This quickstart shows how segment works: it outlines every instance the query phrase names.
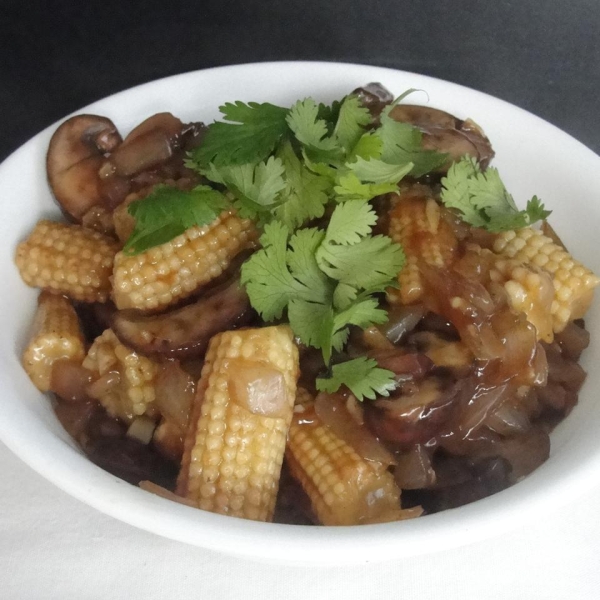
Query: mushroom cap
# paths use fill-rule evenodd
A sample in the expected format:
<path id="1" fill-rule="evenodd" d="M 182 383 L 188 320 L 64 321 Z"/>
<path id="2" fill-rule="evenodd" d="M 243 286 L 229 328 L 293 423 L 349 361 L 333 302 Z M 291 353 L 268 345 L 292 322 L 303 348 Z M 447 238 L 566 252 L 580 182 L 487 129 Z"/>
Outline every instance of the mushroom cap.
<path id="1" fill-rule="evenodd" d="M 121 142 L 121 137 L 111 119 L 95 115 L 84 114 L 72 117 L 61 124 L 51 138 L 46 158 L 46 163 L 48 182 L 57 202 L 67 217 L 75 221 L 80 221 L 84 214 L 92 207 L 102 203 L 101 183 L 98 172 L 104 160 L 104 155 L 115 149 Z"/>

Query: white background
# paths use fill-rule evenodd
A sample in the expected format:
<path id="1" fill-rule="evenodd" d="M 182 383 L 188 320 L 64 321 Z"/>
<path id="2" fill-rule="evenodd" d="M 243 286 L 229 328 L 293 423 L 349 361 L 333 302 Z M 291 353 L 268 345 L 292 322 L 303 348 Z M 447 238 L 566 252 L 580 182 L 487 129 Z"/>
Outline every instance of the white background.
<path id="1" fill-rule="evenodd" d="M 567 508 L 514 533 L 459 549 L 390 563 L 344 568 L 316 568 L 275 566 L 233 558 L 168 540 L 136 529 L 102 514 L 70 497 L 27 467 L 0 443 L 0 600 L 146 600 L 153 599 L 184 600 L 263 600 L 322 599 L 365 600 L 373 598 L 420 600 L 515 600 L 600 599 L 600 488 L 588 494 Z"/>

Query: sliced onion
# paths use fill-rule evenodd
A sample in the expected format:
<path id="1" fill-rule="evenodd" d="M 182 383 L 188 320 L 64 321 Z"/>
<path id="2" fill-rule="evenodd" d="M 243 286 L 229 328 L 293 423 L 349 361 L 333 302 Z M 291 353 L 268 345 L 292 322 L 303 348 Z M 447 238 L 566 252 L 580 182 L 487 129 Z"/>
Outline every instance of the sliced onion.
<path id="1" fill-rule="evenodd" d="M 428 488 L 434 485 L 436 481 L 436 475 L 432 467 L 429 455 L 422 445 L 417 445 L 408 452 L 398 457 L 394 474 L 396 482 L 401 489 L 417 489 Z"/>
<path id="2" fill-rule="evenodd" d="M 289 408 L 290 402 L 283 373 L 267 364 L 256 361 L 240 359 L 234 359 L 229 362 L 228 390 L 232 400 L 240 406 L 254 414 L 275 418 L 280 418 L 284 416 Z"/>
<path id="3" fill-rule="evenodd" d="M 177 361 L 165 361 L 161 366 L 155 383 L 156 405 L 161 414 L 167 419 L 173 422 L 182 430 L 186 430 L 192 404 L 195 394 L 195 388 L 194 381 L 190 375 L 182 369 Z"/>
<path id="4" fill-rule="evenodd" d="M 507 403 L 505 403 L 486 417 L 483 424 L 501 435 L 507 436 L 525 432 L 529 430 L 531 426 L 530 422 L 526 414 L 518 408 Z"/>
<path id="5" fill-rule="evenodd" d="M 363 459 L 383 464 L 387 466 L 395 464 L 395 458 L 366 427 L 361 426 L 350 414 L 346 406 L 345 400 L 340 394 L 333 394 L 319 393 L 315 400 L 315 411 L 320 420 L 338 436 L 349 444 Z"/>
<path id="6" fill-rule="evenodd" d="M 63 400 L 69 402 L 82 402 L 89 399 L 87 389 L 92 380 L 92 373 L 83 367 L 79 363 L 67 360 L 61 360 L 54 363 L 52 367 L 50 386 L 50 390 L 56 394 Z"/>
<path id="7" fill-rule="evenodd" d="M 126 435 L 131 438 L 137 440 L 144 445 L 148 445 L 152 439 L 156 424 L 153 420 L 146 416 L 142 416 L 134 419 L 127 430 Z"/>
<path id="8" fill-rule="evenodd" d="M 392 308 L 388 313 L 388 322 L 383 325 L 379 326 L 379 330 L 385 335 L 388 340 L 394 344 L 398 344 L 405 338 L 408 333 L 414 329 L 424 315 L 426 309 L 421 305 L 414 305 L 410 306 L 403 306 Z"/>
<path id="9" fill-rule="evenodd" d="M 87 387 L 87 392 L 90 397 L 97 399 L 101 398 L 119 386 L 121 379 L 120 373 L 117 371 L 109 371 Z"/>

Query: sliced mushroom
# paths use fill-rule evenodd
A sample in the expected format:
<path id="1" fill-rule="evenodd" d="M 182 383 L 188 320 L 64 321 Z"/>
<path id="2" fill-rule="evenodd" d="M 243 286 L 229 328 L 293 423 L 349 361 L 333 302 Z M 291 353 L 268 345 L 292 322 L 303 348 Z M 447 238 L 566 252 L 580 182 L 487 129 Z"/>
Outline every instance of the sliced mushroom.
<path id="1" fill-rule="evenodd" d="M 378 118 L 385 106 L 390 104 L 394 98 L 390 91 L 386 89 L 383 85 L 377 82 L 373 82 L 356 89 L 351 93 L 357 95 L 363 106 L 367 108 L 373 117 Z"/>
<path id="2" fill-rule="evenodd" d="M 146 170 L 152 169 L 168 161 L 179 146 L 179 139 L 183 130 L 183 123 L 170 113 L 158 113 L 147 119 L 130 132 L 123 142 L 109 158 L 107 164 L 103 167 L 103 171 L 117 177 L 129 177 Z"/>
<path id="3" fill-rule="evenodd" d="M 66 216 L 78 222 L 90 208 L 103 202 L 103 198 L 98 171 L 103 163 L 105 154 L 113 151 L 121 142 L 121 137 L 112 121 L 104 117 L 93 115 L 76 115 L 60 125 L 51 138 L 46 159 L 48 181 L 55 198 Z"/>
<path id="4" fill-rule="evenodd" d="M 399 449 L 408 449 L 415 443 L 425 443 L 434 437 L 451 416 L 457 395 L 457 385 L 446 385 L 436 378 L 432 377 L 422 382 L 413 394 L 402 393 L 389 399 L 381 399 L 374 402 L 365 404 L 365 422 L 372 432 L 382 440 Z"/>
<path id="5" fill-rule="evenodd" d="M 442 110 L 424 106 L 399 104 L 390 111 L 390 117 L 397 121 L 408 123 L 424 132 L 423 145 L 427 149 L 449 154 L 449 161 L 437 170 L 444 173 L 452 162 L 465 155 L 473 156 L 484 169 L 495 155 L 491 144 L 481 128 L 471 118 L 463 121 Z"/>
<path id="6" fill-rule="evenodd" d="M 123 343 L 144 354 L 157 355 L 168 357 L 182 357 L 199 356 L 204 353 L 211 337 L 217 333 L 247 323 L 252 316 L 248 298 L 245 291 L 237 280 L 227 286 L 216 290 L 210 295 L 202 297 L 194 303 L 164 314 L 151 316 L 141 315 L 132 311 L 117 311 L 112 321 L 112 326 L 115 333 Z"/>

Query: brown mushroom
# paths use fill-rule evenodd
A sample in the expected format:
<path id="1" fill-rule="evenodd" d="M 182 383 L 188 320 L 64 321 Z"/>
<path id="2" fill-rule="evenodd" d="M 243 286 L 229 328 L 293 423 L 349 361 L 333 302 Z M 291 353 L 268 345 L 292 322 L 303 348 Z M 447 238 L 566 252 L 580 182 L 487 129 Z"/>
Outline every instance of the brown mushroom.
<path id="1" fill-rule="evenodd" d="M 107 163 L 103 168 L 103 172 L 118 177 L 129 177 L 144 171 L 155 168 L 168 161 L 179 146 L 179 140 L 184 128 L 182 122 L 170 113 L 157 113 L 144 121 L 131 131 L 114 153 L 109 157 Z"/>
<path id="2" fill-rule="evenodd" d="M 427 149 L 449 154 L 449 161 L 437 170 L 445 173 L 451 163 L 465 155 L 473 156 L 480 164 L 485 169 L 494 155 L 491 143 L 482 130 L 475 122 L 470 119 L 463 121 L 444 111 L 434 108 L 416 105 L 400 104 L 390 110 L 390 117 L 397 121 L 407 123 L 423 131 L 423 145 Z"/>
<path id="3" fill-rule="evenodd" d="M 163 314 L 148 316 L 129 311 L 116 311 L 112 321 L 112 326 L 115 333 L 123 343 L 145 354 L 173 357 L 201 356 L 206 350 L 210 338 L 216 333 L 246 323 L 252 316 L 248 298 L 245 291 L 237 280 L 227 286 L 216 290 L 210 295 L 202 297 L 194 303 Z"/>
<path id="4" fill-rule="evenodd" d="M 47 176 L 52 192 L 65 215 L 72 220 L 79 221 L 90 208 L 103 202 L 102 192 L 98 172 L 104 160 L 104 155 L 114 150 L 121 142 L 121 137 L 112 121 L 104 117 L 93 115 L 76 115 L 60 125 L 51 138 L 46 158 Z"/>

